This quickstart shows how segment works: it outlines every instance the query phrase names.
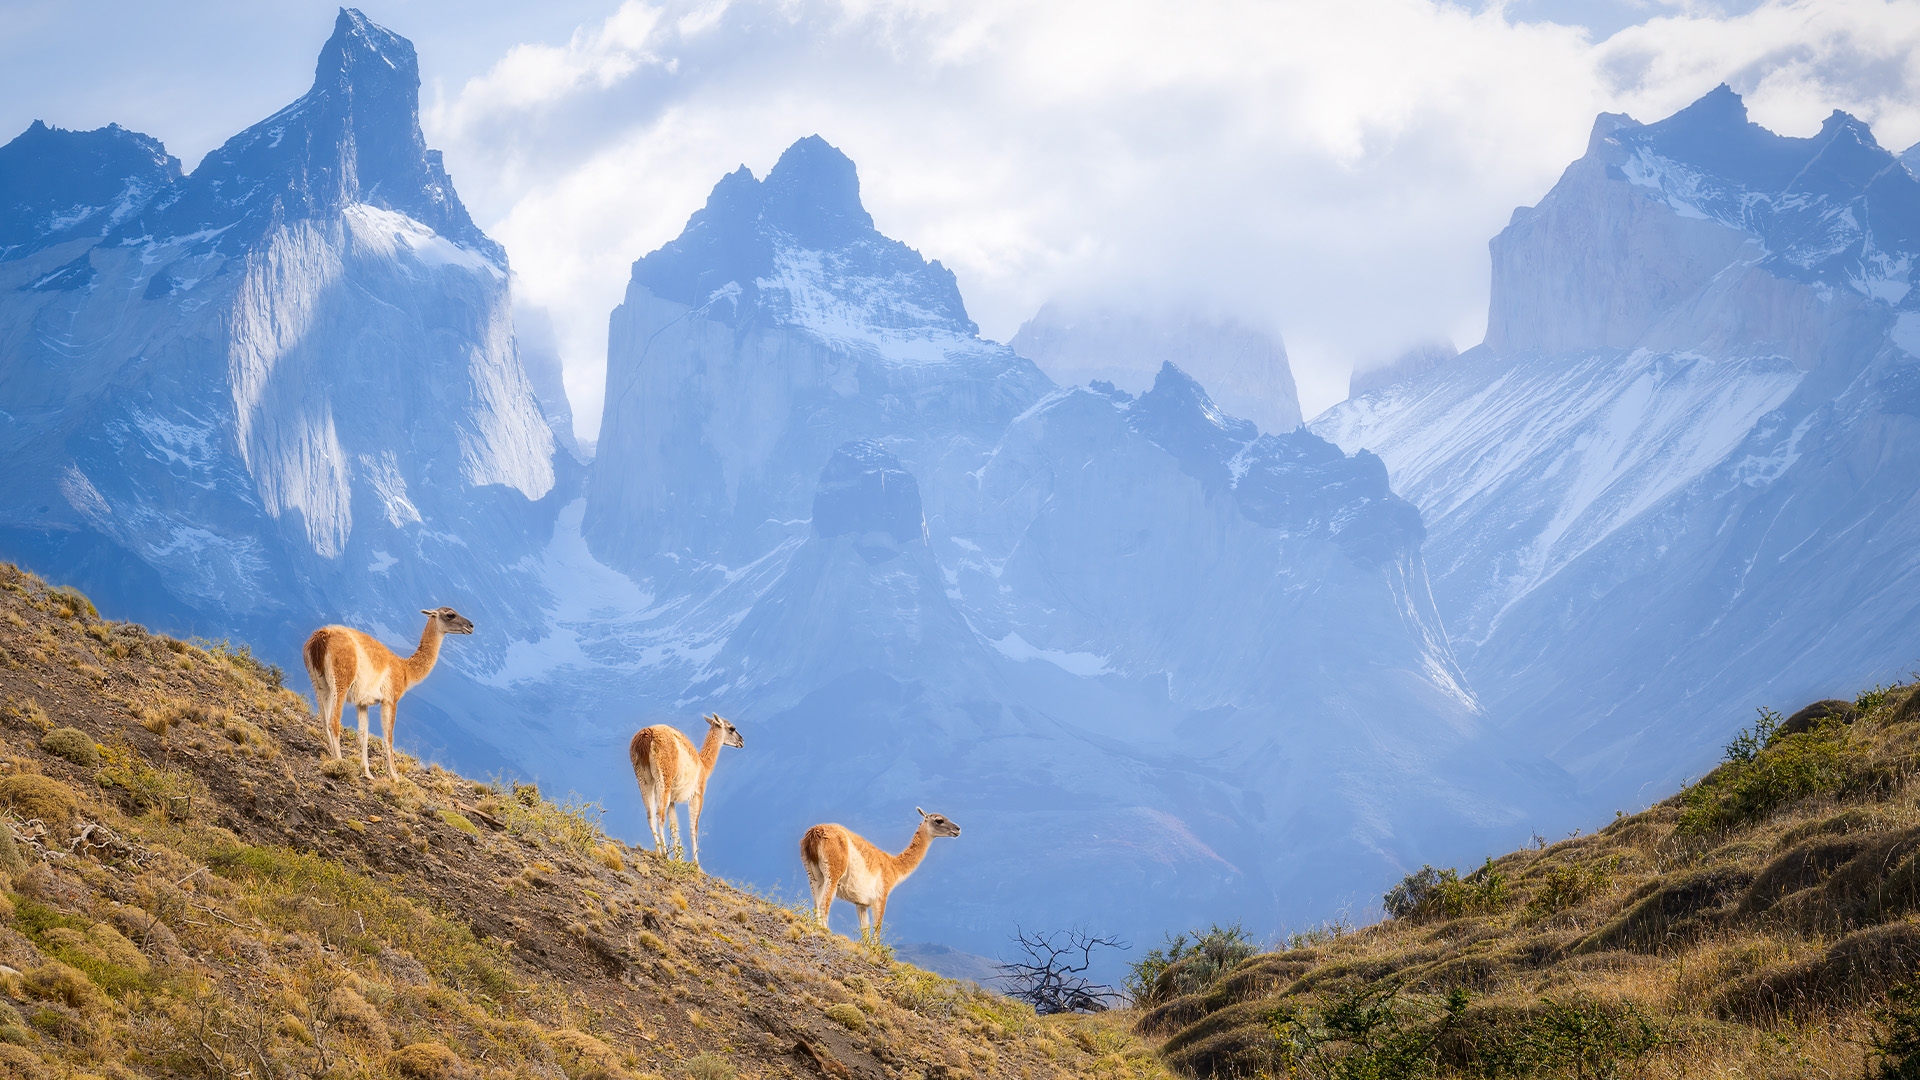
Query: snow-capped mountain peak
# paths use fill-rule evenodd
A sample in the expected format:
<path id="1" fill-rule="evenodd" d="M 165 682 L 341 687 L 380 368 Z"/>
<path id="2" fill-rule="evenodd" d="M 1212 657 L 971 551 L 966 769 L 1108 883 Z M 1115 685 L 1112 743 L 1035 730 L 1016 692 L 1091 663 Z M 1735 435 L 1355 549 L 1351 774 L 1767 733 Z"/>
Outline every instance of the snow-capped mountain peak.
<path id="1" fill-rule="evenodd" d="M 129 237 L 184 236 L 248 224 L 216 241 L 225 246 L 248 242 L 283 220 L 330 216 L 358 203 L 403 214 L 453 243 L 477 251 L 504 271 L 505 251 L 480 231 L 455 193 L 439 152 L 427 148 L 418 119 L 418 60 L 411 43 L 344 7 L 317 60 L 314 84 L 306 95 L 210 152 L 171 199 L 165 199 Z"/>
<path id="2" fill-rule="evenodd" d="M 1665 785 L 1712 763 L 1726 732 L 1756 705 L 1784 704 L 1898 675 L 1911 664 L 1911 637 L 1887 628 L 1912 625 L 1915 613 L 1913 405 L 1920 343 L 1920 184 L 1856 117 L 1835 111 L 1810 138 L 1784 137 L 1752 123 L 1739 96 L 1723 85 L 1674 115 L 1651 124 L 1602 114 L 1585 155 L 1492 241 L 1493 283 L 1486 342 L 1450 362 L 1359 394 L 1315 420 L 1314 429 L 1346 448 L 1371 447 L 1387 462 L 1396 489 L 1422 509 L 1436 597 L 1469 675 L 1509 740 L 1548 751 L 1600 799 L 1626 797 L 1641 784 Z"/>
<path id="3" fill-rule="evenodd" d="M 84 235 L 97 237 L 121 223 L 181 177 L 181 163 L 156 139 L 112 124 L 92 131 L 68 131 L 35 120 L 26 131 L 0 148 L 0 259 L 15 258 L 66 239 Z"/>
<path id="4" fill-rule="evenodd" d="M 846 156 L 817 135 L 799 140 L 784 152 L 763 182 L 744 166 L 722 178 L 680 237 L 634 263 L 632 282 L 659 298 L 686 305 L 737 327 L 756 319 L 810 331 L 819 338 L 869 350 L 896 362 L 938 361 L 976 337 L 978 328 L 968 317 L 952 272 L 878 232 L 860 200 L 856 167 Z"/>

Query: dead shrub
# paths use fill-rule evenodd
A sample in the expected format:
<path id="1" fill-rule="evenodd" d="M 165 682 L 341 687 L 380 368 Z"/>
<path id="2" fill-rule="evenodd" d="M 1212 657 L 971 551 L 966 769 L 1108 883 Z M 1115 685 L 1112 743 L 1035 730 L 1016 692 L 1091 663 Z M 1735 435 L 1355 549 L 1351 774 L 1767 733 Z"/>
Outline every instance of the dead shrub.
<path id="1" fill-rule="evenodd" d="M 390 1047 L 392 1040 L 388 1029 L 378 1012 L 362 995 L 347 986 L 338 986 L 329 992 L 323 1003 L 323 1014 L 337 1029 L 382 1048 Z"/>
<path id="2" fill-rule="evenodd" d="M 68 787 L 56 780 L 42 775 L 25 774 L 0 778 L 0 806 L 12 811 L 22 819 L 38 819 L 50 826 L 69 824 L 77 813 L 78 805 L 77 799 Z"/>
<path id="3" fill-rule="evenodd" d="M 387 1059 L 388 1067 L 399 1076 L 412 1080 L 452 1080 L 458 1068 L 459 1060 L 451 1049 L 438 1043 L 413 1043 L 392 1052 Z"/>
<path id="4" fill-rule="evenodd" d="M 624 1080 L 627 1074 L 620 1056 L 603 1041 L 589 1034 L 573 1029 L 561 1029 L 548 1034 L 547 1042 L 561 1059 L 570 1080 Z"/>
<path id="5" fill-rule="evenodd" d="M 56 960 L 49 961 L 25 974 L 24 988 L 33 996 L 58 1002 L 83 1011 L 89 1011 L 105 1007 L 108 1003 L 107 995 L 79 969 Z"/>
<path id="6" fill-rule="evenodd" d="M 24 1047 L 9 1043 L 0 1043 L 0 1074 L 15 1080 L 46 1080 L 48 1074 L 40 1056 Z"/>

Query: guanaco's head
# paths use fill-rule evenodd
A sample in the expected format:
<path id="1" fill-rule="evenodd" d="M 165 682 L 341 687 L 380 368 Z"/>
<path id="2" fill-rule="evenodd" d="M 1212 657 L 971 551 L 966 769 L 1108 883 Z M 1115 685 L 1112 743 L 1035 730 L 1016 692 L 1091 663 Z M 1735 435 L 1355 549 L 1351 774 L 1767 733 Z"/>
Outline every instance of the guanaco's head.
<path id="1" fill-rule="evenodd" d="M 705 719 L 710 728 L 718 729 L 721 735 L 722 745 L 738 748 L 744 748 L 744 740 L 737 728 L 730 722 L 716 714 L 708 714 Z"/>
<path id="2" fill-rule="evenodd" d="M 443 606 L 435 609 L 422 609 L 421 613 L 433 618 L 440 631 L 445 634 L 473 634 L 474 624 L 450 607 Z"/>
<path id="3" fill-rule="evenodd" d="M 916 811 L 921 815 L 923 822 L 929 829 L 932 836 L 937 837 L 957 837 L 961 835 L 960 827 L 950 819 L 938 813 L 929 814 L 916 806 Z"/>

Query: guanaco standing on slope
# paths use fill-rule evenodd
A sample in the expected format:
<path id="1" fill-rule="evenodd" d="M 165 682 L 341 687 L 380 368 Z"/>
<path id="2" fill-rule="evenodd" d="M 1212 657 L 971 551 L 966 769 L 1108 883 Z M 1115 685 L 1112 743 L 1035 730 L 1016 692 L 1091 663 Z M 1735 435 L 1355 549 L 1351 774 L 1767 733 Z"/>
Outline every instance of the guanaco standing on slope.
<path id="1" fill-rule="evenodd" d="M 398 699 L 432 672 L 445 634 L 473 634 L 473 623 L 448 606 L 420 611 L 428 617 L 417 648 L 411 656 L 402 658 L 365 632 L 335 624 L 315 630 L 305 645 L 304 658 L 322 716 L 326 719 L 329 745 L 335 760 L 343 759 L 341 713 L 348 702 L 356 706 L 363 778 L 373 780 L 369 756 L 369 707 L 379 703 L 388 774 L 397 782 L 393 740 Z"/>
<path id="2" fill-rule="evenodd" d="M 830 907 L 836 898 L 848 900 L 857 907 L 862 936 L 879 934 L 890 892 L 919 866 L 934 837 L 958 837 L 962 830 L 942 814 L 929 814 L 916 807 L 922 819 L 908 847 L 897 855 L 888 854 L 869 841 L 839 824 L 820 824 L 809 829 L 799 842 L 819 924 L 827 927 Z"/>
<path id="3" fill-rule="evenodd" d="M 744 749 L 744 740 L 735 725 L 713 713 L 705 717 L 708 729 L 702 746 L 696 751 L 689 737 L 669 725 L 653 725 L 639 730 L 630 741 L 630 759 L 644 801 L 657 854 L 666 855 L 666 830 L 672 831 L 674 854 L 682 850 L 676 805 L 687 803 L 692 862 L 699 867 L 699 823 L 706 787 L 723 745 Z"/>

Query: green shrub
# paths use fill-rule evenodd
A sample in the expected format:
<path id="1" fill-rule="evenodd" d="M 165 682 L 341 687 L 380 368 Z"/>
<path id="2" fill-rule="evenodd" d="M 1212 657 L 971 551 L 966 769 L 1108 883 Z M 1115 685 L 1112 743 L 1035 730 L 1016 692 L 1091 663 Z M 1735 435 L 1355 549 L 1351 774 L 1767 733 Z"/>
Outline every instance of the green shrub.
<path id="1" fill-rule="evenodd" d="M 1482 867 L 1462 879 L 1454 868 L 1438 870 L 1428 865 L 1409 875 L 1383 896 L 1383 907 L 1389 916 L 1396 919 L 1415 920 L 1444 917 L 1457 918 L 1468 914 L 1496 912 L 1506 907 L 1510 899 L 1506 875 L 1497 870 L 1489 857 Z"/>
<path id="2" fill-rule="evenodd" d="M 1268 1026 L 1290 1075 L 1324 1076 L 1332 1080 L 1414 1080 L 1438 1075 L 1437 1044 L 1468 1004 L 1465 991 L 1453 990 L 1437 1017 L 1432 1003 L 1399 1000 L 1397 983 L 1381 983 L 1356 989 L 1326 1002 L 1319 1011 L 1280 1010 L 1269 1017 Z"/>
<path id="3" fill-rule="evenodd" d="M 1584 1077 L 1605 1077 L 1618 1075 L 1620 1064 L 1638 1059 L 1661 1044 L 1663 1038 L 1650 1020 L 1632 1003 L 1609 1006 L 1587 1001 L 1563 1002 L 1543 998 L 1545 1008 L 1529 1027 L 1524 1044 L 1524 1064 L 1538 1071 L 1558 1070 L 1560 1075 Z"/>
<path id="4" fill-rule="evenodd" d="M 824 1015 L 844 1027 L 855 1032 L 864 1032 L 867 1027 L 866 1017 L 859 1008 L 850 1003 L 840 1003 L 831 1006 L 824 1010 Z"/>
<path id="5" fill-rule="evenodd" d="M 71 614 L 67 617 L 78 617 L 83 616 L 88 620 L 98 620 L 98 613 L 96 607 L 80 590 L 71 586 L 57 586 L 47 590 L 49 596 L 59 605 L 64 607 Z"/>
<path id="6" fill-rule="evenodd" d="M 1765 708 L 1758 708 L 1759 717 L 1751 729 L 1741 729 L 1723 750 L 1723 762 L 1729 764 L 1745 764 L 1753 762 L 1761 751 L 1768 747 L 1779 732 L 1783 717 L 1776 711 Z"/>
<path id="7" fill-rule="evenodd" d="M 1251 935 L 1238 923 L 1223 928 L 1216 922 L 1204 933 L 1197 930 L 1167 938 L 1165 946 L 1151 950 L 1143 959 L 1131 965 L 1125 984 L 1126 992 L 1137 1005 L 1148 1005 L 1204 990 L 1237 965 L 1256 954 L 1258 949 Z"/>
<path id="8" fill-rule="evenodd" d="M 39 746 L 42 751 L 84 767 L 96 767 L 100 762 L 100 753 L 91 737 L 75 727 L 67 726 L 48 731 L 39 741 Z"/>
<path id="9" fill-rule="evenodd" d="M 1746 758 L 1747 744 L 1738 739 L 1728 747 L 1728 761 L 1682 795 L 1683 809 L 1676 829 L 1683 835 L 1702 835 L 1759 821 L 1783 805 L 1814 795 L 1838 793 L 1847 780 L 1844 751 L 1847 734 L 1844 728 L 1817 728 L 1811 731 L 1781 736 Z"/>
<path id="10" fill-rule="evenodd" d="M 1874 1080 L 1920 1080 L 1920 988 L 1912 983 L 1902 983 L 1891 990 L 1886 1004 L 1875 1012 L 1875 1017 L 1885 1028 L 1873 1037 L 1874 1056 L 1878 1059 L 1871 1074 Z"/>
<path id="11" fill-rule="evenodd" d="M 1617 855 L 1601 863 L 1583 866 L 1569 862 L 1549 867 L 1542 876 L 1540 884 L 1527 903 L 1526 914 L 1532 918 L 1543 917 L 1571 907 L 1609 886 L 1621 858 Z"/>

